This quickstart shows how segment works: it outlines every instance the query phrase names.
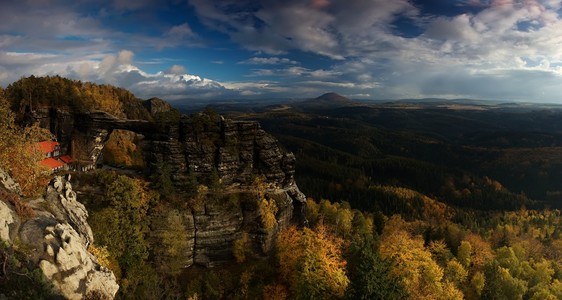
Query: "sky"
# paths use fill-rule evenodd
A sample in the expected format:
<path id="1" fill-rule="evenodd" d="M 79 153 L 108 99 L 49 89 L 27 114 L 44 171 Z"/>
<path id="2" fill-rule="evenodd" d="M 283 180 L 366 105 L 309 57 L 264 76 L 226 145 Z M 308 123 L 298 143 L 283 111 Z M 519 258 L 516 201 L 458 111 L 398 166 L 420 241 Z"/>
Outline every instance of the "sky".
<path id="1" fill-rule="evenodd" d="M 0 9 L 0 85 L 4 87 L 24 76 L 58 75 L 81 80 L 114 85 L 128 89 L 141 98 L 159 97 L 171 101 L 202 99 L 311 98 L 327 92 L 336 92 L 354 99 L 460 98 L 562 103 L 562 1 L 540 0 L 228 0 L 3 0 Z"/>

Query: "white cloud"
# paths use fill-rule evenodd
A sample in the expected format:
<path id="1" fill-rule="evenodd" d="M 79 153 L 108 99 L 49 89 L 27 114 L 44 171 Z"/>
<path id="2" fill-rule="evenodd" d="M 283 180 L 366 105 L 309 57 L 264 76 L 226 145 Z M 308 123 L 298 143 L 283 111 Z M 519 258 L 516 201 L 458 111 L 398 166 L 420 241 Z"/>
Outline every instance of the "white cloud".
<path id="1" fill-rule="evenodd" d="M 464 14 L 449 16 L 428 15 L 410 0 L 288 0 L 284 1 L 256 0 L 221 1 L 189 0 L 205 29 L 218 31 L 245 49 L 253 51 L 253 57 L 239 62 L 229 60 L 232 56 L 205 58 L 207 63 L 222 64 L 226 67 L 238 64 L 233 70 L 245 70 L 249 73 L 240 80 L 257 80 L 255 84 L 247 82 L 218 82 L 188 73 L 183 65 L 187 60 L 154 59 L 152 51 L 173 48 L 204 46 L 205 38 L 194 32 L 195 20 L 183 19 L 172 24 L 151 19 L 154 23 L 134 23 L 143 28 L 150 27 L 150 33 L 122 31 L 103 21 L 104 16 L 114 21 L 124 17 L 123 23 L 132 23 L 133 15 L 146 15 L 146 8 L 155 8 L 159 1 L 143 0 L 134 3 L 118 0 L 103 0 L 106 8 L 98 12 L 77 10 L 82 5 L 92 5 L 91 0 L 79 0 L 76 6 L 61 0 L 43 0 L 15 2 L 2 6 L 0 13 L 0 81 L 4 86 L 23 76 L 58 74 L 84 80 L 120 85 L 144 96 L 160 94 L 180 98 L 182 93 L 199 97 L 291 95 L 312 94 L 327 89 L 336 89 L 344 94 L 369 94 L 379 98 L 446 96 L 489 98 L 507 97 L 562 101 L 562 35 L 561 0 L 529 0 L 521 1 L 462 0 L 455 4 L 459 10 L 469 7 Z M 401 33 L 396 21 L 405 22 L 416 28 L 413 32 Z M 145 58 L 146 62 L 136 62 L 132 51 Z M 167 65 L 158 71 L 157 65 Z"/>
<path id="2" fill-rule="evenodd" d="M 376 33 L 383 32 L 390 28 L 390 24 L 399 14 L 410 17 L 417 15 L 417 9 L 406 0 L 397 0 L 393 1 L 379 0 L 366 1 L 362 0 L 347 0 L 315 1 L 311 3 L 294 0 L 275 2 L 263 0 L 259 1 L 239 1 L 226 5 L 225 3 L 200 0 L 191 0 L 190 2 L 196 10 L 200 18 L 207 26 L 230 35 L 232 39 L 238 42 L 248 49 L 260 51 L 271 54 L 285 53 L 291 50 L 298 50 L 322 55 L 337 60 L 341 60 L 355 53 L 357 42 L 364 43 L 370 40 Z M 251 7 L 260 7 L 254 11 L 243 10 L 250 3 L 256 4 Z M 254 26 L 256 19 L 265 25 Z M 239 13 L 231 14 L 232 9 Z"/>
<path id="3" fill-rule="evenodd" d="M 425 34 L 425 36 L 431 39 L 451 41 L 456 41 L 468 43 L 473 43 L 479 41 L 479 35 L 471 23 L 470 16 L 466 14 L 462 14 L 453 18 L 439 17 L 431 23 Z"/>

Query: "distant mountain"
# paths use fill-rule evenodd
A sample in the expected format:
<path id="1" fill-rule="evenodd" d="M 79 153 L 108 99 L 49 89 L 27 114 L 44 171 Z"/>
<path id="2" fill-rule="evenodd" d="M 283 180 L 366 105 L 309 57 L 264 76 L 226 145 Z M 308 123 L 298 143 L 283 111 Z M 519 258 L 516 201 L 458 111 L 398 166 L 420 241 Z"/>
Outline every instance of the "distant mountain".
<path id="1" fill-rule="evenodd" d="M 332 108 L 350 106 L 354 106 L 362 103 L 357 102 L 336 93 L 330 92 L 332 93 L 327 93 L 320 96 L 316 98 L 306 100 L 300 103 L 295 105 L 295 106 L 311 108 Z"/>

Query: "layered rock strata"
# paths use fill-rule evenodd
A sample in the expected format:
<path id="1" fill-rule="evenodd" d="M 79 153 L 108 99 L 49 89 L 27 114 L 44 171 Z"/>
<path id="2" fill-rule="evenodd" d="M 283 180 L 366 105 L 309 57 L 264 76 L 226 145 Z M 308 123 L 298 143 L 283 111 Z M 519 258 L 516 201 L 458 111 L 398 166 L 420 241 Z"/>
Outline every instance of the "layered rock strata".
<path id="1" fill-rule="evenodd" d="M 172 180 L 177 191 L 188 199 L 188 194 L 193 191 L 193 180 L 206 184 L 218 184 L 209 182 L 209 178 L 217 178 L 223 190 L 221 196 L 209 195 L 205 200 L 201 209 L 192 209 L 193 218 L 186 219 L 186 227 L 194 230 L 187 235 L 192 236 L 193 253 L 188 253 L 189 261 L 199 265 L 211 266 L 216 263 L 232 260 L 232 245 L 245 231 L 250 234 L 253 249 L 258 252 L 265 253 L 269 252 L 273 245 L 274 238 L 279 230 L 286 228 L 294 217 L 299 220 L 303 219 L 302 209 L 307 201 L 294 182 L 295 160 L 294 155 L 283 150 L 276 139 L 264 131 L 257 122 L 229 120 L 217 115 L 206 113 L 200 113 L 187 117 L 183 117 L 178 124 L 171 124 L 167 127 L 166 140 L 152 140 L 147 143 L 147 161 L 152 163 L 153 169 L 163 164 L 169 167 Z M 275 200 L 278 210 L 276 214 L 277 224 L 272 230 L 265 230 L 260 222 L 259 210 L 256 206 L 254 181 L 255 177 L 263 177 L 267 197 Z M 231 205 L 237 201 L 240 205 Z"/>

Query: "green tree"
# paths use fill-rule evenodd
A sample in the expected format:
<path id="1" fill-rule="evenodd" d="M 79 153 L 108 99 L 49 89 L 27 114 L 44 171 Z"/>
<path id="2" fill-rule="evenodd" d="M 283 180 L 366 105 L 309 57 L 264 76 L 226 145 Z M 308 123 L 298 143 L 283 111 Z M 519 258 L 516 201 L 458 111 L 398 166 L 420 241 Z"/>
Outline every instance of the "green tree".
<path id="1" fill-rule="evenodd" d="M 445 282 L 442 281 L 444 275 L 443 270 L 433 259 L 430 252 L 424 246 L 424 240 L 419 236 L 412 236 L 405 228 L 409 225 L 397 216 L 393 216 L 386 225 L 381 237 L 380 250 L 381 257 L 393 260 L 392 271 L 391 273 L 394 280 L 400 281 L 404 286 L 408 294 L 411 299 L 443 299 L 449 297 L 457 298 L 462 295 L 459 290 Z"/>
<path id="2" fill-rule="evenodd" d="M 317 224 L 319 217 L 319 205 L 311 198 L 307 198 L 306 207 L 306 219 L 311 227 L 313 227 Z"/>
<path id="3" fill-rule="evenodd" d="M 264 229 L 269 232 L 274 229 L 277 224 L 276 215 L 278 208 L 276 203 L 274 199 L 267 199 L 263 198 L 263 199 L 258 200 L 258 206 L 260 217 L 261 223 Z"/>
<path id="4" fill-rule="evenodd" d="M 150 178 L 153 185 L 153 188 L 157 190 L 162 197 L 166 198 L 170 197 L 175 194 L 175 189 L 172 181 L 171 174 L 172 173 L 169 164 L 163 161 L 159 161 L 154 165 L 154 169 L 151 173 Z"/>
<path id="5" fill-rule="evenodd" d="M 467 278 L 468 274 L 466 270 L 456 259 L 452 259 L 447 263 L 444 274 L 444 279 L 455 284 L 458 287 L 462 287 Z"/>
<path id="6" fill-rule="evenodd" d="M 119 271 L 123 274 L 120 283 L 124 288 L 120 291 L 121 295 L 129 290 L 135 290 L 139 287 L 150 282 L 154 283 L 152 273 L 145 272 L 155 272 L 151 267 L 140 271 L 139 267 L 147 264 L 150 246 L 148 238 L 149 221 L 148 214 L 149 204 L 157 202 L 157 195 L 148 189 L 148 183 L 122 175 L 117 175 L 110 173 L 99 177 L 101 182 L 106 182 L 106 188 L 103 198 L 106 206 L 99 210 L 92 210 L 89 222 L 96 237 L 99 246 L 106 246 L 112 256 L 117 260 Z"/>
<path id="7" fill-rule="evenodd" d="M 351 299 L 403 299 L 407 296 L 406 292 L 400 282 L 391 277 L 391 262 L 383 259 L 379 256 L 376 244 L 371 235 L 364 238 L 358 238 L 354 239 L 349 249 L 348 270 L 350 280 L 350 284 L 346 292 L 346 298 Z"/>
<path id="8" fill-rule="evenodd" d="M 523 299 L 523 297 L 527 291 L 527 283 L 523 280 L 514 277 L 507 268 L 502 267 L 498 261 L 494 260 L 487 265 L 485 271 L 486 283 L 482 294 L 485 299 Z"/>
<path id="9" fill-rule="evenodd" d="M 251 249 L 250 238 L 247 232 L 243 232 L 240 238 L 239 238 L 234 241 L 233 248 L 233 254 L 235 258 L 238 263 L 242 263 L 246 261 L 248 255 L 251 253 Z"/>
<path id="10" fill-rule="evenodd" d="M 477 271 L 473 276 L 470 282 L 470 285 L 472 289 L 478 297 L 480 297 L 484 288 L 485 284 L 485 276 L 483 272 Z"/>
<path id="11" fill-rule="evenodd" d="M 187 267 L 189 263 L 190 241 L 187 228 L 184 223 L 184 218 L 181 212 L 176 209 L 172 209 L 162 205 L 152 210 L 151 217 L 151 229 L 150 234 L 153 246 L 152 249 L 155 265 L 161 274 L 172 275 L 174 276 L 179 274 L 183 268 Z"/>

